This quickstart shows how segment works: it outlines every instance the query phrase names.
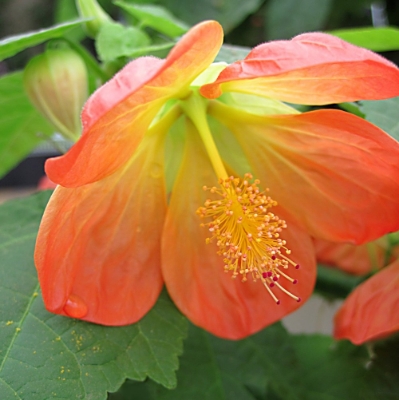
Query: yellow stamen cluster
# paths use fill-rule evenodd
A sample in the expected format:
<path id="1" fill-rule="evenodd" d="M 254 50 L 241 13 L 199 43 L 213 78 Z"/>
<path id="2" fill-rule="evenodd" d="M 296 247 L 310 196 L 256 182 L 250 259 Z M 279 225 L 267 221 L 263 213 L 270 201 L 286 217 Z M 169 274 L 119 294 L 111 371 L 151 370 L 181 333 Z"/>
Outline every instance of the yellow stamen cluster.
<path id="1" fill-rule="evenodd" d="M 225 265 L 225 272 L 232 272 L 232 278 L 240 277 L 244 283 L 250 273 L 254 281 L 260 280 L 276 303 L 281 303 L 270 288 L 276 287 L 294 299 L 300 302 L 300 298 L 294 295 L 282 286 L 278 281 L 282 277 L 294 284 L 298 282 L 282 271 L 288 269 L 290 265 L 298 269 L 299 265 L 295 264 L 288 256 L 291 252 L 286 246 L 286 241 L 280 237 L 280 233 L 287 227 L 286 222 L 271 212 L 270 208 L 276 206 L 277 202 L 267 195 L 268 189 L 262 192 L 259 188 L 259 179 L 249 183 L 253 178 L 251 174 L 245 174 L 243 181 L 233 177 L 219 180 L 220 187 L 204 187 L 204 189 L 219 198 L 215 200 L 208 199 L 203 206 L 196 211 L 201 218 L 211 218 L 210 222 L 204 223 L 200 226 L 206 226 L 211 234 L 206 243 L 215 241 L 218 248 L 218 254 L 223 257 Z"/>

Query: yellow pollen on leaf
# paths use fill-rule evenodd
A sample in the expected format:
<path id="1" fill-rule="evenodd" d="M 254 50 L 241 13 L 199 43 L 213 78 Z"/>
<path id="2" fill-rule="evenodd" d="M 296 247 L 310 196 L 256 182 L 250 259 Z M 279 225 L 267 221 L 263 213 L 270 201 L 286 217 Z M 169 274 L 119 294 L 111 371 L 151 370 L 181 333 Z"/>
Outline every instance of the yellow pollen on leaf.
<path id="1" fill-rule="evenodd" d="M 297 284 L 297 280 L 290 277 L 286 271 L 290 266 L 298 269 L 299 265 L 295 263 L 288 257 L 291 252 L 286 246 L 286 241 L 280 237 L 281 232 L 287 227 L 287 223 L 269 210 L 278 204 L 267 194 L 268 189 L 262 192 L 259 188 L 259 179 L 249 183 L 253 178 L 251 174 L 245 174 L 243 181 L 234 177 L 219 180 L 219 187 L 208 187 L 204 186 L 204 190 L 208 191 L 218 198 L 206 200 L 204 206 L 197 210 L 198 216 L 211 221 L 200 224 L 204 227 L 207 227 L 210 233 L 210 237 L 206 239 L 207 243 L 215 242 L 218 249 L 217 253 L 224 258 L 224 272 L 232 272 L 232 278 L 239 276 L 244 283 L 250 275 L 255 282 L 260 280 L 276 304 L 281 303 L 271 288 L 277 288 L 298 302 L 302 300 L 280 284 L 280 277 L 293 284 Z"/>

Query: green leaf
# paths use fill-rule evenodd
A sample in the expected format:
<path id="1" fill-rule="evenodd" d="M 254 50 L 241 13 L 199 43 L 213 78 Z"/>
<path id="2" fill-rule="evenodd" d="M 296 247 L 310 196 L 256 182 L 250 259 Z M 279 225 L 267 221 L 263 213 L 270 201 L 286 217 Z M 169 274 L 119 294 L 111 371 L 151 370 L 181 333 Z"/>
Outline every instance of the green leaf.
<path id="1" fill-rule="evenodd" d="M 330 11 L 332 4 L 332 0 L 272 0 L 268 2 L 265 14 L 265 22 L 267 39 L 288 39 L 298 34 L 305 32 L 318 30 L 322 29 Z"/>
<path id="2" fill-rule="evenodd" d="M 61 23 L 79 18 L 79 14 L 76 7 L 74 0 L 57 0 L 54 9 L 54 23 Z M 82 25 L 69 31 L 65 34 L 63 36 L 76 43 L 78 43 L 83 40 L 87 36 Z"/>
<path id="3" fill-rule="evenodd" d="M 367 353 L 364 348 L 359 348 L 354 346 L 347 342 L 336 343 L 332 338 L 322 335 L 300 335 L 293 338 L 296 353 L 300 359 L 302 368 L 297 370 L 296 373 L 301 376 L 301 383 L 305 390 L 304 398 L 308 400 L 329 400 L 374 399 L 369 383 L 371 375 L 365 368 L 368 357 Z"/>
<path id="4" fill-rule="evenodd" d="M 253 371 L 253 364 L 249 363 L 253 355 L 251 349 L 241 343 L 230 342 L 218 339 L 197 328 L 191 327 L 189 340 L 185 344 L 185 352 L 181 360 L 181 368 L 178 374 L 178 387 L 174 391 L 178 396 L 170 391 L 159 389 L 158 399 L 189 399 L 193 400 L 214 399 L 229 399 L 252 400 L 253 396 L 245 385 L 258 377 L 260 371 Z M 255 372 L 255 376 L 250 375 Z"/>
<path id="5" fill-rule="evenodd" d="M 181 359 L 181 367 L 178 373 L 178 387 L 171 391 L 150 382 L 140 383 L 128 381 L 118 392 L 110 396 L 108 400 L 205 400 L 210 399 L 239 400 L 351 400 L 355 399 L 370 400 L 395 400 L 399 391 L 399 372 L 397 366 L 399 355 L 399 336 L 388 341 L 377 343 L 374 348 L 374 354 L 371 358 L 365 346 L 355 346 L 347 341 L 337 342 L 328 336 L 318 334 L 308 335 L 289 335 L 280 324 L 276 324 L 253 336 L 240 341 L 229 341 L 216 338 L 197 328 L 191 326 L 188 339 L 185 343 L 185 352 Z"/>
<path id="6" fill-rule="evenodd" d="M 39 400 L 53 398 L 76 399 L 106 399 L 108 391 L 116 391 L 126 378 L 142 380 L 148 377 L 169 388 L 176 386 L 175 370 L 178 366 L 178 356 L 182 351 L 182 340 L 186 334 L 186 320 L 177 310 L 167 295 L 163 293 L 154 308 L 138 323 L 124 327 L 105 327 L 51 314 L 45 310 L 40 294 L 32 256 L 37 232 L 42 213 L 49 196 L 49 192 L 42 192 L 27 198 L 6 203 L 0 206 L 0 391 L 2 400 L 17 399 Z"/>
<path id="7" fill-rule="evenodd" d="M 368 362 L 367 367 L 370 372 L 372 389 L 376 399 L 393 400 L 397 400 L 399 391 L 399 371 L 397 362 L 399 358 L 399 337 L 397 333 L 396 335 L 387 340 L 381 342 L 377 342 L 373 350 L 373 354 L 372 359 Z"/>
<path id="8" fill-rule="evenodd" d="M 156 400 L 156 388 L 155 388 L 147 382 L 143 383 L 131 380 L 127 380 L 118 392 L 114 393 L 110 393 L 107 400 Z"/>
<path id="9" fill-rule="evenodd" d="M 368 27 L 366 28 L 356 28 L 330 31 L 327 32 L 353 44 L 359 46 L 375 51 L 381 52 L 399 50 L 399 29 L 394 27 Z"/>
<path id="10" fill-rule="evenodd" d="M 301 363 L 301 369 L 296 372 L 301 376 L 301 382 L 306 391 L 303 398 L 310 400 L 350 400 L 354 399 L 371 400 L 396 400 L 399 392 L 399 373 L 396 362 L 399 358 L 399 338 L 377 343 L 374 348 L 372 358 L 363 346 L 357 347 L 346 341 L 335 342 L 332 338 L 321 335 L 299 335 L 292 338 L 296 353 Z"/>
<path id="11" fill-rule="evenodd" d="M 238 60 L 242 60 L 243 59 L 247 56 L 251 49 L 250 48 L 232 45 L 222 45 L 222 46 L 218 54 L 215 59 L 215 62 L 220 62 L 222 61 L 230 64 Z"/>
<path id="12" fill-rule="evenodd" d="M 70 29 L 79 25 L 86 20 L 84 19 L 78 19 L 78 20 L 62 23 L 49 28 L 38 30 L 14 36 L 8 37 L 0 41 L 0 61 L 4 59 L 12 56 L 25 49 L 39 44 L 50 39 L 56 38 L 61 36 Z"/>
<path id="13" fill-rule="evenodd" d="M 191 1 L 171 0 L 163 0 L 162 5 L 172 12 L 176 17 L 190 25 L 193 25 L 204 20 L 212 19 L 219 21 L 222 25 L 226 34 L 241 23 L 247 16 L 255 12 L 260 7 L 263 2 L 262 0 L 244 0 L 217 1 L 213 0 Z"/>
<path id="14" fill-rule="evenodd" d="M 96 44 L 96 49 L 101 60 L 104 61 L 111 61 L 123 56 L 130 56 L 140 48 L 149 46 L 151 41 L 147 34 L 141 30 L 135 27 L 126 27 L 118 23 L 107 23 L 102 26 L 97 37 Z"/>
<path id="15" fill-rule="evenodd" d="M 141 27 L 149 27 L 172 38 L 179 36 L 185 33 L 189 28 L 187 25 L 176 18 L 164 7 L 156 5 L 136 5 L 128 4 L 118 1 L 114 3 L 123 9 L 131 15 L 138 19 Z"/>
<path id="16" fill-rule="evenodd" d="M 367 120 L 376 125 L 385 131 L 394 138 L 399 141 L 399 120 L 398 116 L 399 104 L 399 96 L 391 99 L 376 101 L 360 101 L 360 111 L 364 113 Z"/>
<path id="17" fill-rule="evenodd" d="M 346 111 L 347 111 L 362 118 L 365 118 L 365 115 L 361 112 L 359 103 L 357 102 L 345 102 L 339 104 L 339 107 Z"/>
<path id="18" fill-rule="evenodd" d="M 27 156 L 38 144 L 54 132 L 54 128 L 34 107 L 30 102 L 23 88 L 23 83 L 22 72 L 5 75 L 0 78 L 0 106 L 1 110 L 0 119 L 0 177 L 4 175 Z"/>
<path id="19" fill-rule="evenodd" d="M 152 55 L 161 58 L 165 58 L 169 52 L 172 47 L 177 43 L 173 41 L 169 42 L 157 44 L 154 44 L 149 46 L 137 48 L 137 49 L 132 51 L 129 55 L 130 58 L 135 58 L 146 55 Z"/>
<path id="20" fill-rule="evenodd" d="M 284 400 L 304 398 L 294 396 L 298 391 L 292 379 L 291 369 L 299 368 L 295 359 L 295 355 L 288 342 L 289 337 L 281 324 L 276 324 L 255 335 L 239 341 L 230 341 L 217 338 L 194 326 L 190 327 L 189 336 L 184 345 L 184 353 L 181 357 L 177 388 L 171 391 L 150 382 L 145 383 L 146 391 L 139 384 L 129 383 L 110 400 L 134 399 L 157 400 L 181 400 L 185 399 L 196 400 L 212 400 L 217 399 L 234 400 L 238 399 L 245 400 L 266 399 L 272 391 L 281 393 Z M 140 397 L 133 396 L 140 391 Z"/>
<path id="21" fill-rule="evenodd" d="M 263 331 L 246 339 L 253 349 L 265 371 L 265 376 L 269 380 L 270 392 L 276 397 L 280 397 L 285 400 L 301 400 L 306 398 L 303 394 L 303 389 L 301 383 L 301 374 L 298 374 L 302 367 L 292 344 L 292 337 L 294 336 L 289 334 L 282 325 L 278 323 L 268 327 Z"/>

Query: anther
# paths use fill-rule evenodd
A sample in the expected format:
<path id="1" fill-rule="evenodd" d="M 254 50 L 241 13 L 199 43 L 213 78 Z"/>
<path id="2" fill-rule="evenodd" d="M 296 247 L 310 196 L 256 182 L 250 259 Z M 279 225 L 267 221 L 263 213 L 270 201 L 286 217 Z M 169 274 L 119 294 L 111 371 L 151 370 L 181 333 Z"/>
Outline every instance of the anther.
<path id="1" fill-rule="evenodd" d="M 286 246 L 286 241 L 280 237 L 287 226 L 286 222 L 269 210 L 278 204 L 266 192 L 259 189 L 259 179 L 251 183 L 252 174 L 245 174 L 243 181 L 230 175 L 227 179 L 219 179 L 219 188 L 206 186 L 202 188 L 214 195 L 215 199 L 206 199 L 204 206 L 197 209 L 197 214 L 202 218 L 207 218 L 209 222 L 201 223 L 201 226 L 206 226 L 211 236 L 206 239 L 207 243 L 215 242 L 217 249 L 217 254 L 223 255 L 224 263 L 224 271 L 232 273 L 232 279 L 240 275 L 243 282 L 247 281 L 247 274 L 251 274 L 253 281 L 260 280 L 276 304 L 281 303 L 271 288 L 276 288 L 285 293 L 295 300 L 300 302 L 300 298 L 290 292 L 277 282 L 281 276 L 294 284 L 299 282 L 282 271 L 292 267 L 299 268 L 299 264 L 294 263 L 288 256 L 292 253 Z"/>

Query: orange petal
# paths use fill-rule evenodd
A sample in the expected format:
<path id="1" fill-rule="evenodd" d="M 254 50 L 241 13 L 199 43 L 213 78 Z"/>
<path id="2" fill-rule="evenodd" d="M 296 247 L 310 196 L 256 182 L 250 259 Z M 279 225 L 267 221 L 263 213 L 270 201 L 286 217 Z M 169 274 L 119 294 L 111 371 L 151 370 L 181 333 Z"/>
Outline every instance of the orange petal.
<path id="1" fill-rule="evenodd" d="M 57 185 L 53 182 L 45 175 L 41 177 L 37 185 L 37 189 L 39 190 L 43 190 L 54 189 Z"/>
<path id="2" fill-rule="evenodd" d="M 399 144 L 384 132 L 366 121 L 349 113 L 336 110 L 320 110 L 297 115 L 263 116 L 251 116 L 236 109 L 214 107 L 209 110 L 227 126 L 237 139 L 246 154 L 255 174 L 263 184 L 269 187 L 271 195 L 282 207 L 290 213 L 292 219 L 300 222 L 312 236 L 336 242 L 362 243 L 373 240 L 385 234 L 399 229 L 399 170 L 397 166 L 399 158 Z"/>
<path id="3" fill-rule="evenodd" d="M 160 267 L 160 237 L 166 209 L 163 167 L 164 152 L 163 141 L 155 134 L 143 140 L 133 160 L 115 174 L 101 181 L 74 189 L 57 187 L 48 205 L 41 224 L 35 250 L 35 261 L 46 307 L 51 312 L 106 325 L 122 325 L 136 322 L 153 306 L 159 294 L 163 284 Z"/>
<path id="4" fill-rule="evenodd" d="M 151 122 L 160 109 L 168 99 L 184 97 L 187 93 L 192 80 L 209 66 L 218 52 L 223 40 L 223 32 L 220 24 L 214 21 L 207 21 L 197 25 L 184 36 L 170 53 L 166 60 L 159 60 L 152 57 L 143 57 L 131 62 L 111 80 L 93 94 L 84 107 L 82 118 L 84 131 L 80 140 L 63 156 L 47 160 L 46 171 L 50 179 L 64 187 L 76 187 L 99 180 L 110 175 L 127 162 L 134 152 Z"/>
<path id="5" fill-rule="evenodd" d="M 382 338 L 390 334 L 399 330 L 399 316 L 398 312 L 399 304 L 399 259 L 357 287 L 348 297 L 335 316 L 335 326 L 334 337 L 337 339 L 348 339 L 355 344 L 361 344 L 368 341 Z"/>
<path id="6" fill-rule="evenodd" d="M 162 269 L 168 291 L 178 308 L 195 324 L 222 338 L 239 339 L 254 333 L 280 319 L 302 305 L 312 292 L 316 274 L 314 252 L 310 238 L 300 229 L 289 222 L 287 231 L 284 235 L 292 252 L 292 259 L 301 264 L 301 268 L 290 270 L 290 275 L 300 282 L 295 286 L 289 281 L 283 285 L 303 299 L 299 303 L 281 292 L 275 292 L 282 304 L 277 305 L 260 282 L 254 283 L 250 279 L 245 284 L 238 279 L 231 279 L 231 275 L 223 272 L 223 257 L 216 254 L 217 249 L 215 244 L 206 244 L 205 240 L 209 233 L 206 228 L 200 227 L 201 220 L 195 213 L 197 208 L 203 205 L 207 195 L 202 189 L 203 185 L 213 185 L 218 183 L 197 133 L 191 128 L 187 136 L 187 141 L 183 163 L 175 183 L 167 216 L 162 241 Z"/>
<path id="7" fill-rule="evenodd" d="M 364 275 L 376 270 L 383 268 L 387 263 L 386 259 L 389 249 L 389 243 L 387 235 L 381 238 L 361 245 L 354 245 L 346 243 L 336 243 L 314 238 L 315 251 L 318 262 L 338 268 L 348 273 L 355 275 Z M 391 262 L 395 259 L 394 254 L 399 257 L 399 248 L 392 250 Z"/>
<path id="8" fill-rule="evenodd" d="M 363 99 L 383 99 L 399 95 L 399 69 L 392 63 L 370 51 L 350 44 L 336 37 L 321 33 L 306 33 L 298 36 L 289 41 L 282 40 L 263 44 L 254 48 L 244 60 L 235 62 L 223 70 L 215 82 L 202 87 L 201 92 L 205 97 L 216 98 L 224 92 L 232 91 L 255 94 L 293 103 L 317 105 L 353 101 Z"/>

